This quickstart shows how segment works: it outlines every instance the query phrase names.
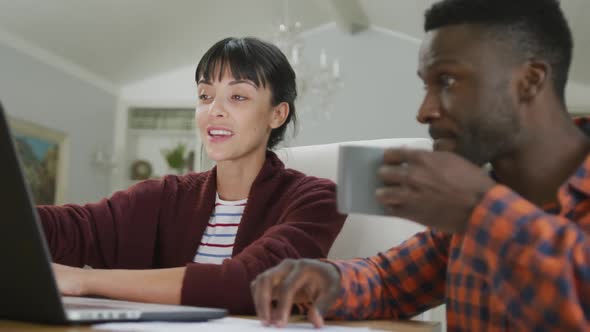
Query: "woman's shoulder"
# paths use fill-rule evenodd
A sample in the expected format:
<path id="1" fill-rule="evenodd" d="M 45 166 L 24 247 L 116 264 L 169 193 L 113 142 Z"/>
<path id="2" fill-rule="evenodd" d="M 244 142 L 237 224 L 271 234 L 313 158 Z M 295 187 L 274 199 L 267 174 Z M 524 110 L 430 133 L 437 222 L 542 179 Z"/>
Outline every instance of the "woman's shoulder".
<path id="1" fill-rule="evenodd" d="M 284 182 L 290 183 L 289 187 L 295 188 L 299 191 L 305 191 L 317 189 L 326 189 L 331 191 L 335 191 L 336 185 L 331 179 L 324 178 L 308 175 L 298 170 L 290 168 L 286 168 L 282 170 L 282 176 L 286 181 Z"/>
<path id="2" fill-rule="evenodd" d="M 286 185 L 290 184 L 296 186 L 318 186 L 322 187 L 326 186 L 331 187 L 335 187 L 335 183 L 329 179 L 308 175 L 297 169 L 291 168 L 287 168 L 283 162 L 274 151 L 267 153 L 267 164 L 271 165 L 270 169 L 277 173 L 282 180 L 283 184 Z"/>
<path id="3" fill-rule="evenodd" d="M 192 172 L 182 175 L 168 175 L 163 177 L 164 185 L 169 188 L 182 191 L 185 190 L 193 190 L 202 186 L 206 183 L 211 181 L 212 172 L 211 170 L 203 172 Z"/>
<path id="4" fill-rule="evenodd" d="M 207 171 L 205 172 L 193 172 L 182 175 L 167 174 L 161 177 L 162 178 L 145 180 L 135 184 L 125 191 L 129 192 L 179 192 L 192 190 L 201 186 L 209 180 L 211 171 Z"/>
<path id="5" fill-rule="evenodd" d="M 170 175 L 170 177 L 179 183 L 188 183 L 203 182 L 207 180 L 211 174 L 211 170 L 207 170 L 209 171 L 199 172 L 192 172 L 182 175 Z"/>

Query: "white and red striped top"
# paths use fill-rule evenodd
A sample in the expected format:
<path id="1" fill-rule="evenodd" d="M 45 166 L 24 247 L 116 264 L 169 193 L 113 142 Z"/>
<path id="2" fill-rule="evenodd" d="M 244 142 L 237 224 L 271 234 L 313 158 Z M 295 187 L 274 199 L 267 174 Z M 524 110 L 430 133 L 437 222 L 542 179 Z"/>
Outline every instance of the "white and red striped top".
<path id="1" fill-rule="evenodd" d="M 236 201 L 223 201 L 216 193 L 216 198 L 215 207 L 202 238 L 196 254 L 194 258 L 194 262 L 199 263 L 220 264 L 226 259 L 231 258 L 236 235 L 247 201 L 247 199 Z"/>

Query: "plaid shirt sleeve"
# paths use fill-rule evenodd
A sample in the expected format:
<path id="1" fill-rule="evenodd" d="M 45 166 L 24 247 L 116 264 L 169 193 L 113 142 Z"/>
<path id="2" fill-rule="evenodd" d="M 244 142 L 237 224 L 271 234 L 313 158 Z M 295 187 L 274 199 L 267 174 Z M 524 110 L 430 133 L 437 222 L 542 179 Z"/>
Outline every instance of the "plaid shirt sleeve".
<path id="1" fill-rule="evenodd" d="M 448 258 L 448 250 L 451 236 L 433 230 L 429 230 L 417 234 L 400 245 L 376 256 L 364 259 L 329 261 L 340 269 L 342 279 L 341 296 L 326 314 L 327 318 L 346 319 L 409 318 L 421 312 L 444 302 L 445 292 L 446 267 Z"/>
<path id="2" fill-rule="evenodd" d="M 583 231 L 581 224 L 569 219 L 582 220 L 589 218 L 590 207 L 588 201 L 581 202 L 564 217 L 549 214 L 518 195 L 503 185 L 496 185 L 487 194 L 473 212 L 464 237 L 461 259 L 470 263 L 471 272 L 478 274 L 487 280 L 493 294 L 503 301 L 504 308 L 493 308 L 504 313 L 517 330 L 548 330 L 557 329 L 565 331 L 586 330 L 590 328 L 590 240 L 587 229 Z"/>

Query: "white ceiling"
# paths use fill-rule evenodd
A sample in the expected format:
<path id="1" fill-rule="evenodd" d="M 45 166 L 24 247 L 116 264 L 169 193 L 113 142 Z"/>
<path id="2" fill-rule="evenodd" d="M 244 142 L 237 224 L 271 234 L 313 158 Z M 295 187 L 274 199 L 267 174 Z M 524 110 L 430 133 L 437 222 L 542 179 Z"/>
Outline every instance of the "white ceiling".
<path id="1" fill-rule="evenodd" d="M 334 21 L 351 24 L 356 21 L 399 31 L 418 38 L 422 37 L 422 23 L 423 11 L 435 0 L 290 0 L 166 0 L 0 0 L 0 30 L 60 57 L 115 85 L 119 86 L 186 65 L 195 64 L 204 51 L 219 39 L 229 36 L 243 36 L 250 35 L 268 38 L 272 37 L 272 30 L 285 14 L 285 3 L 289 20 L 300 20 L 305 28 L 310 29 Z M 561 0 L 573 30 L 576 45 L 571 78 L 581 83 L 590 84 L 590 64 L 586 59 L 590 58 L 590 21 L 585 18 L 590 9 L 590 0 Z"/>

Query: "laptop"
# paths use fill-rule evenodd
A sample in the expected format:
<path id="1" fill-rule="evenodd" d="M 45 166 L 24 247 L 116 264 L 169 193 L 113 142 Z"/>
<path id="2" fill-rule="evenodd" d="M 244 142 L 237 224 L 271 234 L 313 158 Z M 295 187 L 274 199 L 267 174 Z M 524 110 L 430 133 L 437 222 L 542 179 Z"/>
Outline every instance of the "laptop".
<path id="1" fill-rule="evenodd" d="M 51 265 L 50 255 L 43 231 L 17 156 L 15 146 L 4 110 L 0 103 L 0 200 L 2 217 L 0 217 L 0 260 L 2 268 L 0 275 L 0 319 L 18 320 L 56 324 L 79 323 L 95 323 L 111 321 L 145 321 L 149 320 L 168 321 L 201 321 L 225 317 L 228 312 L 224 309 L 154 304 L 122 301 L 97 298 L 73 297 L 62 297 L 58 289 Z"/>

